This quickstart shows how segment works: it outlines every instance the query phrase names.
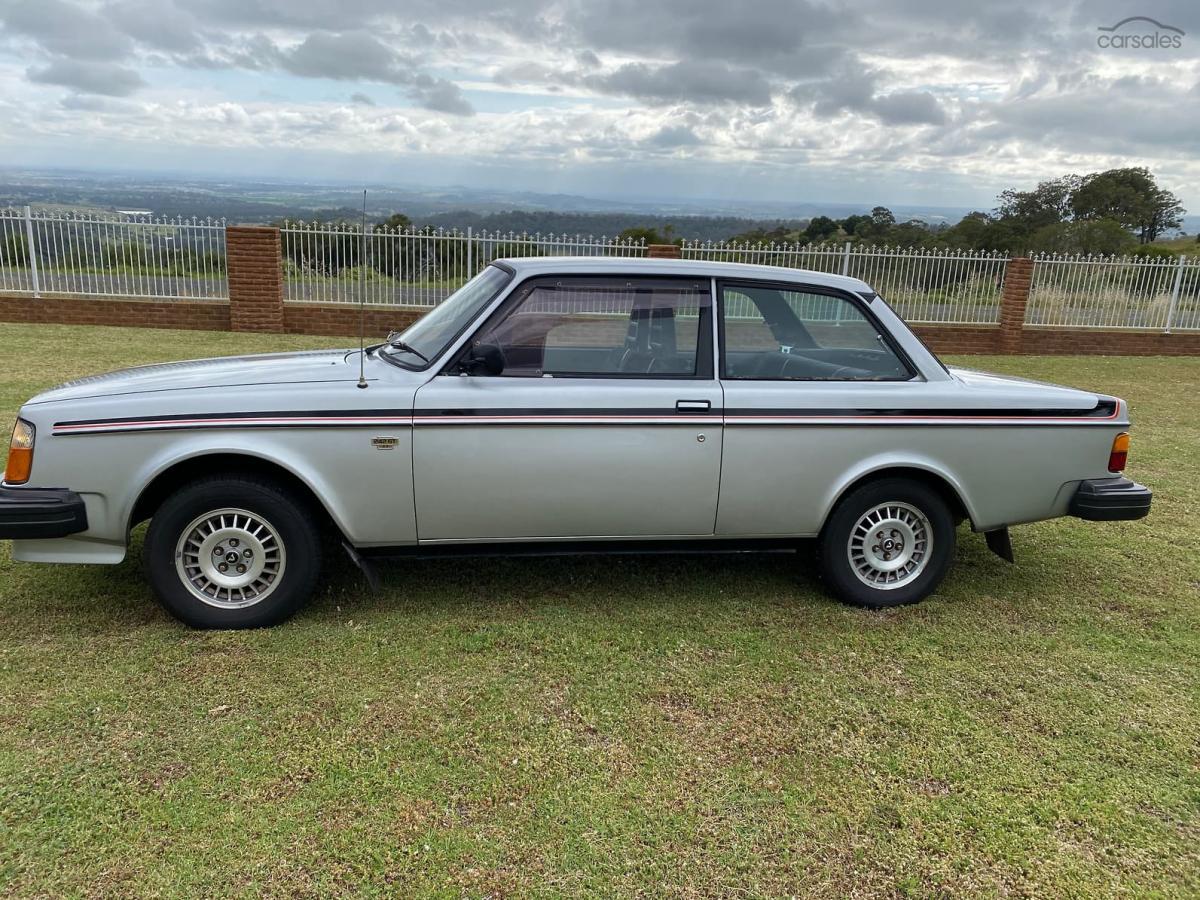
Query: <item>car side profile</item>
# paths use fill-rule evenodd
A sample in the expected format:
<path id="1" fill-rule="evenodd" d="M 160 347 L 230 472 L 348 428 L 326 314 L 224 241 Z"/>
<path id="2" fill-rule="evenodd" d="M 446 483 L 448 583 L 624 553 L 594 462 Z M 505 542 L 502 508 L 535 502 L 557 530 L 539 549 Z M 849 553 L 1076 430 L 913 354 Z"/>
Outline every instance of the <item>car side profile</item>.
<path id="1" fill-rule="evenodd" d="M 1126 402 L 1104 394 L 945 367 L 871 287 L 858 279 L 800 270 L 697 261 L 602 258 L 522 258 L 497 261 L 408 329 L 366 349 L 274 354 L 146 366 L 71 382 L 32 398 L 20 411 L 0 492 L 0 538 L 12 538 L 14 558 L 30 562 L 114 564 L 125 558 L 133 526 L 149 519 L 143 550 L 148 579 L 165 608 L 192 626 L 229 628 L 271 625 L 293 614 L 312 593 L 325 555 L 346 549 L 367 571 L 376 555 L 785 549 L 816 538 L 823 579 L 841 600 L 874 608 L 916 602 L 935 590 L 953 559 L 957 525 L 964 521 L 1011 561 L 1008 527 L 1070 514 L 1088 520 L 1136 519 L 1149 513 L 1151 491 L 1122 477 L 1129 440 Z"/>

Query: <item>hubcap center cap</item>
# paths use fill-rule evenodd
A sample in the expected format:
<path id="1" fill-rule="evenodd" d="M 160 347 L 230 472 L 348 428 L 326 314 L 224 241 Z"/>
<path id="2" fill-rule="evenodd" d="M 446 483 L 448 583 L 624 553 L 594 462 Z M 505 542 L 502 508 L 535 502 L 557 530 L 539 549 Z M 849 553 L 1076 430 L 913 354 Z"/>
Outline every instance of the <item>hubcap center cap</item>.
<path id="1" fill-rule="evenodd" d="M 202 574 L 215 584 L 230 589 L 244 589 L 250 586 L 263 572 L 267 562 L 267 551 L 260 539 L 244 526 L 229 524 L 206 536 L 197 555 Z"/>

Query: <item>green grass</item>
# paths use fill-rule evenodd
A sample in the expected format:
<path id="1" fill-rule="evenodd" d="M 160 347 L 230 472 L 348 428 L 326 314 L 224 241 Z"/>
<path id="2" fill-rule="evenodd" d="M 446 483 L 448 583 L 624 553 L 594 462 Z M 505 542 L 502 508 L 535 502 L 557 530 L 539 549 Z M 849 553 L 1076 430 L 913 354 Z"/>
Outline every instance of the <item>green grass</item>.
<path id="1" fill-rule="evenodd" d="M 1166 247 L 1178 253 L 1191 257 L 1200 256 L 1200 242 L 1197 235 L 1190 235 L 1183 237 L 1156 241 L 1152 246 L 1159 246 Z"/>
<path id="2" fill-rule="evenodd" d="M 12 562 L 7 545 L 0 552 L 0 894 L 29 895 L 661 895 L 683 896 L 1192 895 L 1200 891 L 1200 538 L 1200 359 L 966 358 L 967 364 L 1110 391 L 1130 399 L 1137 424 L 1129 473 L 1156 489 L 1154 513 L 1141 522 L 1100 525 L 1065 519 L 1015 530 L 1016 567 L 989 555 L 979 537 L 962 530 L 955 568 L 938 595 L 921 605 L 878 615 L 835 605 L 791 557 L 407 563 L 388 569 L 383 593 L 369 595 L 356 572 L 338 561 L 313 605 L 287 626 L 251 633 L 198 633 L 181 628 L 151 601 L 135 554 L 118 568 L 40 567 Z M 127 364 L 199 355 L 339 344 L 345 340 L 0 324 L 5 360 L 0 406 L 11 414 L 26 397 L 66 378 Z"/>

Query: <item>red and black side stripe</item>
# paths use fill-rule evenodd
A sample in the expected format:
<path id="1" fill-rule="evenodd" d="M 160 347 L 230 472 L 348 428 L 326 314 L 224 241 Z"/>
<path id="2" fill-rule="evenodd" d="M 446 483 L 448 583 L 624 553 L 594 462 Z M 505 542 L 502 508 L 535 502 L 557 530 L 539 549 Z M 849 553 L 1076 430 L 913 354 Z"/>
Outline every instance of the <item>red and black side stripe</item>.
<path id="1" fill-rule="evenodd" d="M 374 427 L 390 425 L 412 425 L 412 412 L 404 410 L 315 410 L 305 411 L 270 411 L 217 413 L 194 413 L 64 421 L 55 423 L 52 431 L 56 435 L 136 432 L 141 431 L 210 429 L 324 427 Z"/>
<path id="2" fill-rule="evenodd" d="M 805 424 L 840 425 L 959 425 L 963 424 L 1019 426 L 1108 424 L 1118 418 L 1119 404 L 1107 398 L 1090 409 L 976 409 L 914 408 L 910 409 L 738 408 L 706 410 L 689 410 L 634 408 L 452 408 L 414 411 L 396 409 L 277 411 L 182 414 L 61 421 L 53 424 L 54 435 L 113 433 L 166 430 L 265 428 L 371 427 L 420 425 L 587 424 L 673 424 L 782 425 Z"/>

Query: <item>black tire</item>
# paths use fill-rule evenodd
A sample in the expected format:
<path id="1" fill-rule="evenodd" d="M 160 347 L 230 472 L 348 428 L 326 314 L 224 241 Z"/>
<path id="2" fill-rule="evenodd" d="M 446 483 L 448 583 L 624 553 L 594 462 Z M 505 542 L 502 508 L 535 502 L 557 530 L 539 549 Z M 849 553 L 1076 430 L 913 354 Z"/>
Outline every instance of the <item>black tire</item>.
<path id="1" fill-rule="evenodd" d="M 159 601 L 172 615 L 192 627 L 210 629 L 262 628 L 282 622 L 294 614 L 312 595 L 322 564 L 317 515 L 301 497 L 269 480 L 248 476 L 209 477 L 192 482 L 167 498 L 151 519 L 144 544 L 144 565 L 152 588 Z M 222 510 L 239 510 L 254 517 L 253 521 L 232 515 L 226 520 L 233 530 L 214 533 L 235 535 L 213 546 L 213 559 L 224 562 L 217 554 L 219 548 L 234 569 L 243 561 L 235 558 L 239 551 L 250 556 L 249 566 L 262 568 L 261 578 L 248 588 L 224 588 L 210 580 L 199 566 L 199 545 L 195 543 L 196 560 L 176 553 L 186 531 L 195 536 L 203 531 L 192 531 L 192 524 Z M 218 595 L 206 601 L 197 596 L 203 584 Z M 256 532 L 264 542 L 249 546 L 259 523 L 267 527 Z M 197 579 L 196 588 L 189 586 L 188 572 Z M 244 521 L 245 532 L 239 533 L 236 528 Z M 214 571 L 212 578 L 222 577 Z"/>
<path id="2" fill-rule="evenodd" d="M 884 478 L 858 487 L 841 499 L 828 519 L 818 541 L 821 570 L 826 583 L 840 601 L 853 605 L 876 609 L 900 606 L 918 602 L 934 591 L 943 579 L 953 559 L 956 533 L 954 518 L 945 500 L 935 489 L 916 481 L 900 478 Z M 913 560 L 914 570 L 892 587 L 876 587 L 859 577 L 851 560 L 850 540 L 867 513 L 887 504 L 904 504 L 894 508 L 894 515 L 905 516 L 916 510 L 918 526 L 914 532 L 919 540 L 908 542 L 919 547 L 922 524 L 925 535 L 932 535 L 932 547 L 916 561 L 910 547 L 907 559 Z M 889 529 L 872 536 L 866 531 L 869 547 L 865 542 L 860 561 L 865 573 L 863 578 L 882 577 L 867 558 L 867 549 L 874 560 L 879 563 L 891 547 L 883 542 L 898 536 L 902 541 L 900 553 L 888 554 L 898 560 L 905 550 L 904 536 Z"/>

